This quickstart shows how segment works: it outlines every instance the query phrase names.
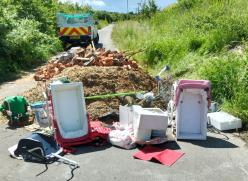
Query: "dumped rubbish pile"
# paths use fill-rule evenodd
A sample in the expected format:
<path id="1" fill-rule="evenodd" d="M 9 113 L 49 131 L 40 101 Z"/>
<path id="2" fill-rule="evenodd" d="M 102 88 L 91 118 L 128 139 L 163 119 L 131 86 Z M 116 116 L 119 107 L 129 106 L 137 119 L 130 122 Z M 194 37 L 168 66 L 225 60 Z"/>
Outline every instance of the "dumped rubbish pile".
<path id="1" fill-rule="evenodd" d="M 129 70 L 132 69 L 138 69 L 138 66 L 136 62 L 131 59 L 133 52 L 126 52 L 126 53 L 108 50 L 103 49 L 105 48 L 100 48 L 95 51 L 91 48 L 83 48 L 75 47 L 66 52 L 62 53 L 61 54 L 57 56 L 52 58 L 47 65 L 44 66 L 37 70 L 34 76 L 35 81 L 40 81 L 49 80 L 54 77 L 54 76 L 59 74 L 65 69 L 69 67 L 72 67 L 76 65 L 81 66 L 120 66 L 124 68 Z"/>
<path id="2" fill-rule="evenodd" d="M 171 166 L 186 153 L 158 146 L 179 140 L 207 140 L 207 120 L 219 130 L 223 130 L 242 127 L 240 125 L 231 127 L 229 123 L 235 121 L 240 124 L 242 121 L 226 114 L 226 123 L 229 127 L 218 127 L 224 113 L 216 112 L 215 104 L 211 100 L 211 83 L 207 80 L 180 80 L 175 82 L 171 88 L 170 82 L 164 83 L 160 75 L 169 69 L 168 65 L 164 67 L 154 79 L 141 69 L 128 64 L 129 68 L 124 64 L 119 65 L 109 64 L 96 66 L 94 62 L 96 56 L 92 54 L 86 65 L 74 58 L 81 53 L 83 58 L 87 58 L 87 49 L 78 49 L 75 55 L 65 54 L 71 57 L 70 61 L 78 62 L 60 71 L 58 67 L 54 68 L 50 65 L 67 65 L 67 59 L 62 56 L 46 66 L 46 72 L 54 72 L 50 74 L 36 72 L 35 80 L 39 80 L 37 87 L 30 90 L 24 95 L 31 104 L 26 101 L 24 97 L 12 97 L 5 100 L 6 104 L 1 105 L 0 110 L 7 113 L 11 121 L 20 122 L 25 115 L 34 114 L 35 122 L 41 131 L 32 134 L 28 137 L 22 138 L 19 142 L 8 149 L 12 157 L 31 162 L 37 162 L 47 164 L 58 160 L 70 165 L 71 173 L 81 165 L 75 161 L 62 156 L 67 153 L 75 153 L 80 145 L 91 144 L 97 146 L 102 146 L 109 143 L 114 146 L 125 149 L 133 149 L 139 146 L 144 146 L 132 158 L 148 161 L 155 161 L 167 166 Z M 23 108 L 18 111 L 14 109 L 17 105 Z M 103 53 L 112 51 L 99 50 Z M 211 109 L 213 113 L 208 113 Z M 113 116 L 117 118 L 112 120 Z"/>

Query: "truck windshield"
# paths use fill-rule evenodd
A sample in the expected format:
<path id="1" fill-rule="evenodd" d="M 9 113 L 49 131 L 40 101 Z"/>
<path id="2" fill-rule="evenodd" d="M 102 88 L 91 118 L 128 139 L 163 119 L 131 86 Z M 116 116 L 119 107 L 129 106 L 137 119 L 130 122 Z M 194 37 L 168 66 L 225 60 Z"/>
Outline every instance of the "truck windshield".
<path id="1" fill-rule="evenodd" d="M 57 23 L 59 27 L 77 27 L 87 25 L 89 25 L 93 23 L 93 18 L 87 14 L 77 14 L 71 15 L 59 13 L 57 15 Z"/>
<path id="2" fill-rule="evenodd" d="M 88 23 L 89 22 L 89 18 L 85 17 L 80 17 L 82 18 L 68 18 L 66 22 L 68 23 L 66 24 L 73 24 L 84 23 Z"/>

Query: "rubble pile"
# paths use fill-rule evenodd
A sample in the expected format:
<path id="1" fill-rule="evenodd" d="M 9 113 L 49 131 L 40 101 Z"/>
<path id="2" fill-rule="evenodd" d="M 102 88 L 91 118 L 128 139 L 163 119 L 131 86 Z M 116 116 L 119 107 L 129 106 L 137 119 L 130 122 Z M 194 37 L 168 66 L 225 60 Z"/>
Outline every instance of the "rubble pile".
<path id="1" fill-rule="evenodd" d="M 68 77 L 69 80 L 73 82 L 82 82 L 84 89 L 84 97 L 116 93 L 123 93 L 145 91 L 151 91 L 156 92 L 157 86 L 155 79 L 141 69 L 133 69 L 129 70 L 123 67 L 113 66 L 108 67 L 98 66 L 81 67 L 76 65 L 77 66 L 70 67 L 64 70 L 59 74 L 54 77 Z M 101 116 L 112 110 L 118 110 L 119 105 L 122 104 L 122 97 L 114 97 L 106 99 L 98 100 L 86 100 L 87 110 L 89 112 L 95 117 Z M 42 93 L 50 81 L 45 82 L 47 83 L 39 82 L 38 81 L 38 85 L 34 88 L 24 93 L 24 95 L 30 103 L 38 101 L 44 100 Z M 160 102 L 158 106 L 162 106 Z M 167 104 L 163 103 L 163 107 Z"/>
<path id="2" fill-rule="evenodd" d="M 128 70 L 133 69 L 138 69 L 138 66 L 136 62 L 130 59 L 132 53 L 126 53 L 108 50 L 103 49 L 105 48 L 100 48 L 95 51 L 91 48 L 85 48 L 75 47 L 66 52 L 64 52 L 52 58 L 53 59 L 49 61 L 49 63 L 42 67 L 37 70 L 34 76 L 35 81 L 40 81 L 49 80 L 54 77 L 54 76 L 59 74 L 65 69 L 69 67 L 72 67 L 76 65 L 81 66 L 119 66 L 123 67 Z"/>
<path id="3" fill-rule="evenodd" d="M 37 86 L 24 93 L 24 97 L 31 103 L 44 100 L 42 93 L 52 81 L 52 78 L 56 79 L 60 77 L 67 77 L 72 82 L 82 82 L 84 89 L 84 95 L 86 98 L 90 96 L 96 96 L 110 94 L 123 93 L 138 92 L 143 91 L 147 92 L 151 91 L 157 94 L 157 83 L 155 79 L 145 72 L 133 61 L 129 59 L 136 52 L 121 52 L 106 50 L 103 48 L 98 49 L 95 51 L 91 48 L 85 48 L 75 47 L 52 58 L 49 63 L 37 70 L 37 71 L 34 77 L 37 82 L 38 80 Z M 124 97 L 114 97 L 110 98 L 89 100 L 86 99 L 87 111 L 94 117 L 99 117 L 113 111 L 118 111 L 119 105 L 125 105 L 126 103 Z M 163 99 L 153 101 L 153 106 L 164 109 L 167 104 Z M 139 104 L 139 100 L 135 99 L 135 94 L 133 98 L 134 104 Z"/>

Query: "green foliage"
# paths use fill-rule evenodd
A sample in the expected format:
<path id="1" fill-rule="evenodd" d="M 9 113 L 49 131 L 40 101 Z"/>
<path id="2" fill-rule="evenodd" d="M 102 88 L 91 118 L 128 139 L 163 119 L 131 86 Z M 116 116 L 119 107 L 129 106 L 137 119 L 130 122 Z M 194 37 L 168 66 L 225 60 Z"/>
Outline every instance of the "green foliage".
<path id="1" fill-rule="evenodd" d="M 107 20 L 102 20 L 98 21 L 98 23 L 97 28 L 100 29 L 108 25 L 109 24 Z"/>
<path id="2" fill-rule="evenodd" d="M 39 28 L 39 24 L 37 21 L 25 19 L 20 19 L 22 20 L 18 21 L 18 25 L 15 27 L 6 35 L 7 47 L 9 47 L 9 51 L 11 52 L 11 59 L 16 61 L 15 62 L 19 65 L 23 67 L 29 67 L 32 65 L 37 64 L 41 62 L 43 62 L 49 58 L 50 52 L 51 54 L 54 50 L 53 54 L 59 47 L 59 41 L 57 38 L 48 35 L 39 31 L 38 26 Z"/>
<path id="3" fill-rule="evenodd" d="M 184 10 L 187 10 L 192 8 L 198 3 L 203 1 L 201 0 L 178 0 L 178 6 Z"/>
<path id="4" fill-rule="evenodd" d="M 179 0 L 177 4 L 172 5 L 161 12 L 158 12 L 149 19 L 145 19 L 137 21 L 119 22 L 114 29 L 113 37 L 117 45 L 122 49 L 145 49 L 144 52 L 134 57 L 144 64 L 152 74 L 156 74 L 166 64 L 170 65 L 172 73 L 176 78 L 185 78 L 208 79 L 212 82 L 213 92 L 212 90 L 213 99 L 221 103 L 223 109 L 241 118 L 246 123 L 248 123 L 247 89 L 248 75 L 247 66 L 248 68 L 248 53 L 244 50 L 248 48 L 246 43 L 248 36 L 248 1 L 244 0 L 212 0 L 208 1 L 198 0 Z M 237 47 L 242 50 L 236 51 Z"/>
<path id="5" fill-rule="evenodd" d="M 248 99 L 247 95 L 248 79 L 248 53 L 242 56 L 238 56 L 232 53 L 227 53 L 226 55 L 222 55 L 218 57 L 213 58 L 209 58 L 199 69 L 198 74 L 203 78 L 210 80 L 213 88 L 212 92 L 213 96 L 213 99 L 223 104 L 223 109 L 236 115 L 243 119 L 245 124 L 248 124 L 248 107 L 247 103 Z"/>
<path id="6" fill-rule="evenodd" d="M 107 21 L 109 23 L 120 21 L 127 20 L 131 19 L 135 17 L 135 16 L 131 11 L 129 14 L 125 14 L 116 12 L 98 11 L 94 11 L 93 14 L 94 18 L 98 20 L 105 21 Z"/>
<path id="7" fill-rule="evenodd" d="M 1 45 L 0 54 L 0 82 L 6 80 L 14 74 L 18 73 L 20 69 L 25 68 L 25 69 L 38 64 L 45 61 L 50 56 L 59 50 L 61 50 L 61 46 L 59 41 L 55 33 L 55 28 L 56 26 L 53 20 L 55 16 L 56 8 L 56 4 L 51 0 L 44 1 L 40 0 L 21 0 L 17 1 L 11 0 L 4 0 L 0 2 L 0 47 Z"/>

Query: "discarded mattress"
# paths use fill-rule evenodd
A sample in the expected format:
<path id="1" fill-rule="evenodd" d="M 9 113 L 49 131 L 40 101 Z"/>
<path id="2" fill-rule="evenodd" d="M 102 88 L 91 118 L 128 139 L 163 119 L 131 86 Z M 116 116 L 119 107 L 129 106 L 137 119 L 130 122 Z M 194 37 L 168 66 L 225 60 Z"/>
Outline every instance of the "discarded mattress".
<path id="1" fill-rule="evenodd" d="M 210 82 L 205 80 L 180 80 L 176 88 L 176 93 L 174 98 L 174 102 L 176 107 L 176 135 L 177 139 L 183 139 L 202 140 L 206 140 L 207 128 L 207 118 L 208 108 L 210 105 Z"/>
<path id="2" fill-rule="evenodd" d="M 60 84 L 56 83 L 51 85 L 51 96 L 53 111 L 53 120 L 52 122 L 55 129 L 55 137 L 59 144 L 63 147 L 77 145 L 81 144 L 88 140 L 90 131 L 89 126 L 89 119 L 87 119 L 85 102 L 83 92 L 83 86 L 81 82 L 79 83 L 68 83 Z"/>

